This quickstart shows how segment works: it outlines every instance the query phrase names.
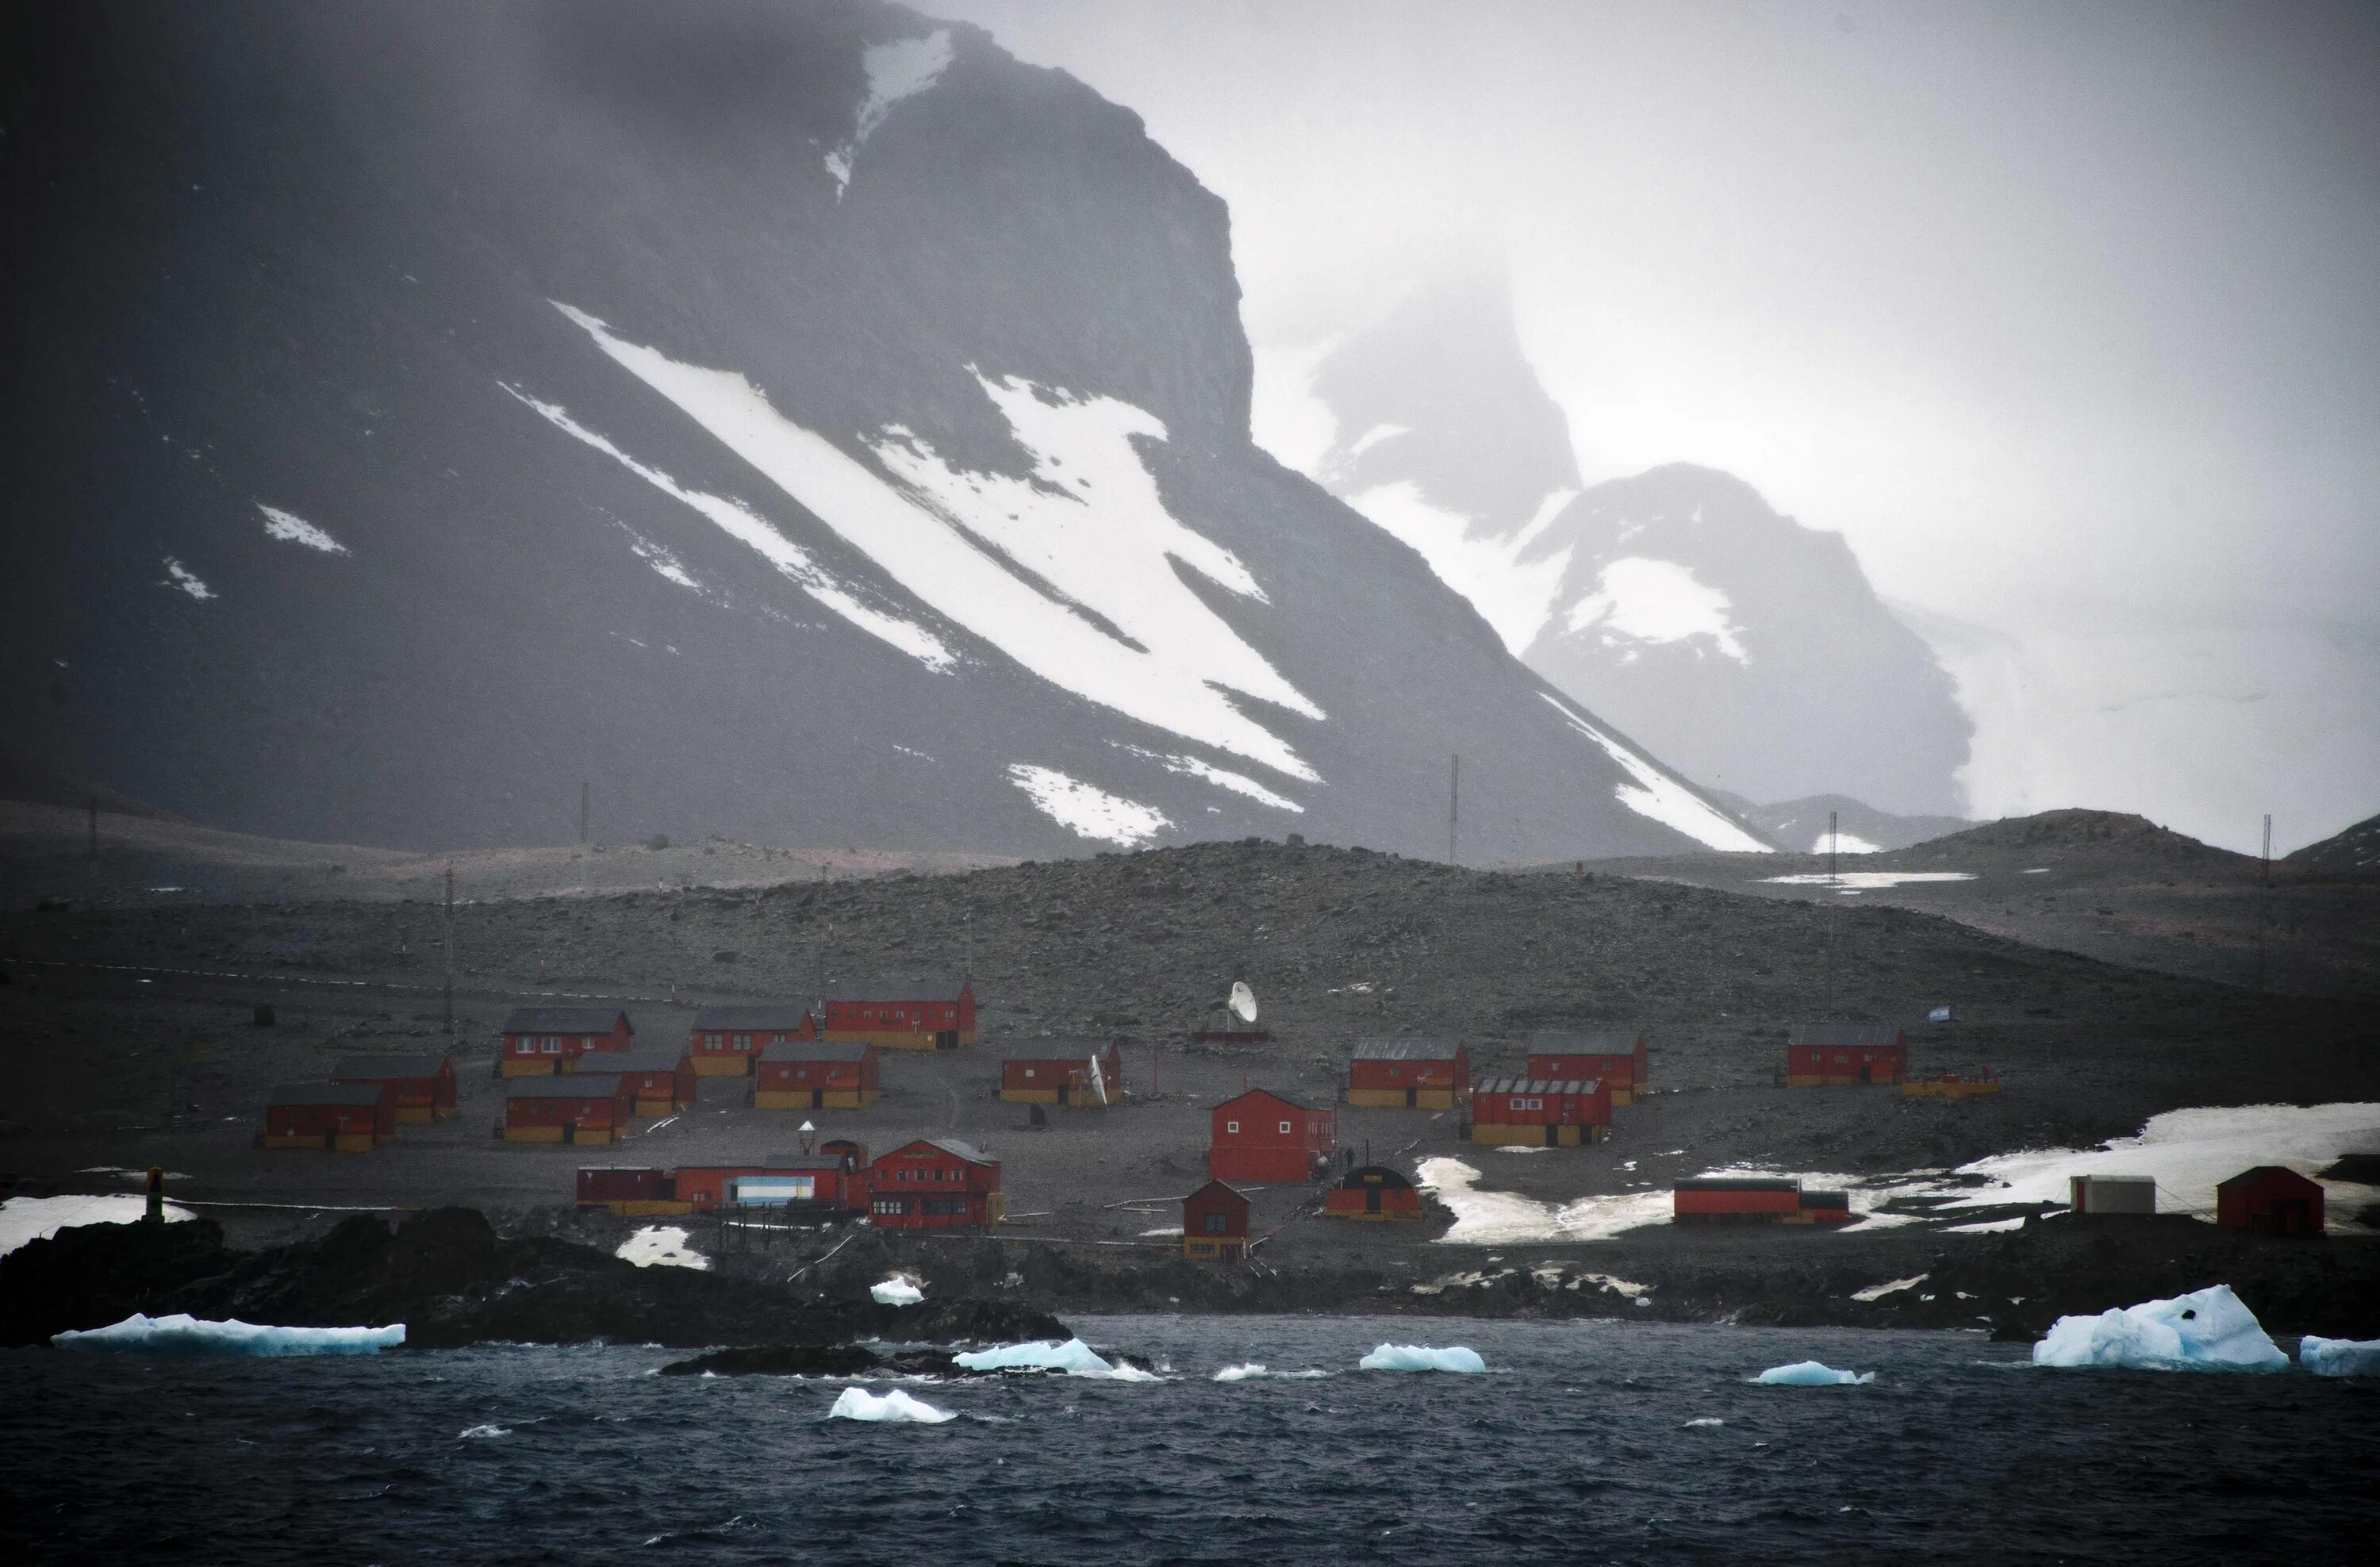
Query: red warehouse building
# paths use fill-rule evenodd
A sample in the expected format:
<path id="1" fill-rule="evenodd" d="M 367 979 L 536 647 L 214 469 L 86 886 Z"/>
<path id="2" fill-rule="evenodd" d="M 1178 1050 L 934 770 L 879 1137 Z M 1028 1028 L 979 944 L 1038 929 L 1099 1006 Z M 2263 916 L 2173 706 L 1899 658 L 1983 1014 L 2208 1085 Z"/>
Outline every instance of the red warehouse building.
<path id="1" fill-rule="evenodd" d="M 706 1211 L 723 1207 L 749 1206 L 764 1197 L 782 1203 L 803 1203 L 841 1212 L 864 1211 L 868 1206 L 868 1161 L 863 1145 L 837 1139 L 821 1145 L 816 1154 L 781 1154 L 746 1164 L 680 1167 L 672 1172 L 672 1195 L 694 1211 Z M 803 1178 L 810 1183 L 807 1198 L 795 1196 Z"/>
<path id="2" fill-rule="evenodd" d="M 657 1167 L 580 1167 L 577 1172 L 575 1200 L 577 1207 L 601 1207 L 623 1218 L 681 1214 L 691 1211 L 692 1205 L 676 1199 L 672 1172 Z"/>
<path id="3" fill-rule="evenodd" d="M 814 1040 L 818 1038 L 816 1018 L 808 1007 L 786 1003 L 712 1006 L 698 1011 L 691 1028 L 689 1049 L 698 1076 L 748 1075 L 753 1062 L 771 1047 Z"/>
<path id="4" fill-rule="evenodd" d="M 2320 1184 L 2285 1167 L 2259 1165 L 2217 1184 L 2217 1222 L 2220 1226 L 2275 1235 L 2321 1235 L 2325 1232 L 2325 1189 Z"/>
<path id="5" fill-rule="evenodd" d="M 565 1075 L 576 1077 L 601 1075 L 616 1078 L 620 1094 L 630 1101 L 632 1114 L 652 1117 L 665 1116 L 696 1105 L 698 1088 L 694 1064 L 686 1053 L 662 1047 L 642 1047 L 625 1051 L 579 1057 L 565 1064 Z"/>
<path id="6" fill-rule="evenodd" d="M 820 1038 L 832 1042 L 871 1044 L 885 1049 L 945 1050 L 975 1045 L 978 1038 L 976 1001 L 968 980 L 877 980 L 836 987 L 826 997 Z"/>
<path id="7" fill-rule="evenodd" d="M 1614 1108 L 1626 1107 L 1649 1088 L 1648 1050 L 1645 1036 L 1637 1031 L 1600 1031 L 1597 1032 L 1539 1032 L 1530 1035 L 1527 1071 L 1532 1078 L 1597 1080 L 1608 1085 Z"/>
<path id="8" fill-rule="evenodd" d="M 1366 1164 L 1350 1171 L 1328 1195 L 1324 1209 L 1325 1217 L 1374 1221 L 1418 1221 L 1424 1217 L 1420 1195 L 1413 1182 L 1392 1168 Z"/>
<path id="9" fill-rule="evenodd" d="M 1251 1203 L 1247 1197 L 1219 1180 L 1212 1180 L 1184 1199 L 1184 1257 L 1195 1260 L 1234 1262 L 1245 1257 L 1250 1228 Z"/>
<path id="10" fill-rule="evenodd" d="M 1265 1090 L 1250 1090 L 1220 1104 L 1212 1111 L 1208 1164 L 1210 1177 L 1222 1181 L 1300 1182 L 1322 1175 L 1335 1148 L 1335 1111 L 1325 1109 L 1311 1109 Z"/>
<path id="11" fill-rule="evenodd" d="M 988 1228 L 1000 1222 L 1004 1211 L 999 1162 L 970 1145 L 949 1139 L 918 1139 L 876 1159 L 868 1172 L 871 1223 L 878 1228 L 903 1230 Z"/>
<path id="12" fill-rule="evenodd" d="M 1012 1056 L 1003 1061 L 999 1098 L 1005 1101 L 1104 1107 L 1116 1103 L 1123 1093 L 1123 1062 L 1120 1045 L 1093 1039 L 1036 1041 L 1035 1054 Z"/>
<path id="13" fill-rule="evenodd" d="M 563 1063 L 589 1051 L 628 1051 L 634 1032 L 625 1011 L 597 1008 L 524 1008 L 512 1011 L 502 1026 L 501 1075 L 507 1077 L 552 1075 L 566 1068 Z"/>
<path id="14" fill-rule="evenodd" d="M 1673 1194 L 1673 1222 L 1682 1223 L 1848 1224 L 1852 1215 L 1847 1192 L 1803 1189 L 1798 1180 L 1784 1177 L 1718 1176 L 1680 1180 Z"/>
<path id="15" fill-rule="evenodd" d="M 1792 1087 L 1901 1083 L 1908 1075 L 1906 1032 L 1890 1025 L 1821 1024 L 1797 1026 L 1790 1031 L 1787 1051 L 1786 1086 Z"/>
<path id="16" fill-rule="evenodd" d="M 329 1080 L 344 1084 L 394 1083 L 396 1094 L 395 1122 L 399 1124 L 424 1124 L 459 1113 L 456 1076 L 452 1058 L 443 1054 L 399 1056 L 355 1056 L 339 1061 Z"/>
<path id="17" fill-rule="evenodd" d="M 301 1082 L 281 1084 L 273 1089 L 268 1100 L 261 1146 L 270 1148 L 325 1148 L 340 1151 L 369 1151 L 395 1136 L 398 1091 L 394 1079 L 358 1083 Z"/>
<path id="18" fill-rule="evenodd" d="M 1609 1136 L 1612 1115 L 1610 1090 L 1599 1081 L 1555 1080 L 1517 1077 L 1479 1078 L 1472 1087 L 1469 1141 L 1500 1146 L 1572 1147 L 1603 1140 Z"/>
<path id="19" fill-rule="evenodd" d="M 1452 1109 L 1467 1094 L 1471 1081 L 1470 1061 L 1463 1041 L 1446 1039 L 1397 1039 L 1357 1041 L 1350 1062 L 1347 1101 L 1353 1107 Z"/>
<path id="20" fill-rule="evenodd" d="M 785 1043 L 772 1044 L 761 1052 L 754 1067 L 753 1106 L 761 1109 L 864 1109 L 875 1103 L 880 1093 L 879 1059 L 873 1047 L 860 1044 Z"/>
<path id="21" fill-rule="evenodd" d="M 614 1079 L 590 1070 L 548 1079 L 525 1079 L 507 1085 L 505 1119 L 495 1130 L 501 1139 L 512 1142 L 606 1145 L 626 1135 L 633 1113 L 633 1100 Z"/>

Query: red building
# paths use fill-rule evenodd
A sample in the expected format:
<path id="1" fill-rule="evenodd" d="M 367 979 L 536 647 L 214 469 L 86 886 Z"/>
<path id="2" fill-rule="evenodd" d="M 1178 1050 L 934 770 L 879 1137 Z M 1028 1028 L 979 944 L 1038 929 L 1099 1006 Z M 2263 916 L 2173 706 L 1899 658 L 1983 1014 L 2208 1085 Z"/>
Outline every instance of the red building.
<path id="1" fill-rule="evenodd" d="M 1036 1042 L 1034 1054 L 1012 1056 L 1003 1061 L 999 1097 L 1005 1101 L 1104 1107 L 1119 1102 L 1123 1091 L 1123 1061 L 1119 1044 L 1093 1039 L 1057 1039 Z"/>
<path id="2" fill-rule="evenodd" d="M 947 1139 L 918 1139 L 878 1158 L 868 1170 L 871 1224 L 882 1229 L 918 1230 L 987 1228 L 999 1223 L 1004 1210 L 999 1162 L 968 1144 Z"/>
<path id="3" fill-rule="evenodd" d="M 632 1096 L 623 1092 L 616 1079 L 590 1071 L 550 1078 L 526 1078 L 507 1085 L 505 1119 L 496 1129 L 497 1136 L 511 1142 L 603 1145 L 625 1136 L 634 1112 Z"/>
<path id="4" fill-rule="evenodd" d="M 1612 1118 L 1610 1092 L 1601 1081 L 1555 1080 L 1517 1077 L 1483 1077 L 1473 1083 L 1469 1139 L 1475 1143 L 1503 1146 L 1572 1147 L 1607 1139 Z"/>
<path id="5" fill-rule="evenodd" d="M 1223 1181 L 1299 1182 L 1314 1179 L 1323 1173 L 1335 1148 L 1335 1111 L 1325 1109 L 1310 1109 L 1265 1090 L 1250 1090 L 1220 1104 L 1212 1112 L 1208 1164 L 1210 1177 Z"/>
<path id="6" fill-rule="evenodd" d="M 576 1205 L 581 1207 L 603 1207 L 618 1216 L 634 1217 L 678 1214 L 690 1211 L 692 1205 L 677 1200 L 671 1172 L 656 1167 L 581 1167 L 577 1171 Z"/>
<path id="7" fill-rule="evenodd" d="M 698 1076 L 747 1075 L 756 1058 L 771 1047 L 814 1040 L 818 1038 L 816 1019 L 808 1007 L 783 1003 L 706 1007 L 697 1012 L 690 1033 L 689 1050 Z"/>
<path id="8" fill-rule="evenodd" d="M 273 1089 L 268 1100 L 261 1147 L 326 1148 L 337 1151 L 369 1151 L 395 1136 L 398 1091 L 394 1079 L 357 1083 L 312 1082 L 282 1083 Z"/>
<path id="9" fill-rule="evenodd" d="M 629 1050 L 634 1031 L 625 1011 L 599 1008 L 522 1008 L 510 1013 L 502 1027 L 501 1074 L 507 1077 L 552 1075 L 565 1068 L 563 1063 L 589 1051 Z"/>
<path id="10" fill-rule="evenodd" d="M 756 1060 L 752 1104 L 759 1109 L 863 1109 L 875 1103 L 880 1093 L 879 1059 L 873 1047 L 862 1044 L 771 1043 Z"/>
<path id="11" fill-rule="evenodd" d="M 1420 1195 L 1414 1183 L 1400 1172 L 1387 1166 L 1366 1165 L 1351 1170 L 1329 1194 L 1323 1209 L 1326 1217 L 1371 1221 L 1418 1221 L 1424 1217 Z"/>
<path id="12" fill-rule="evenodd" d="M 1788 1036 L 1786 1085 L 1791 1087 L 1900 1083 L 1908 1075 L 1906 1032 L 1889 1025 L 1822 1024 L 1795 1026 Z"/>
<path id="13" fill-rule="evenodd" d="M 1539 1032 L 1530 1035 L 1527 1072 L 1532 1078 L 1595 1080 L 1607 1084 L 1615 1108 L 1627 1106 L 1649 1087 L 1647 1041 L 1638 1031 L 1603 1031 L 1599 1032 Z"/>
<path id="14" fill-rule="evenodd" d="M 1472 1076 L 1466 1045 L 1461 1040 L 1447 1039 L 1365 1039 L 1356 1043 L 1350 1062 L 1347 1103 L 1354 1107 L 1452 1109 L 1467 1094 Z"/>
<path id="15" fill-rule="evenodd" d="M 2320 1184 L 2283 1166 L 2256 1166 L 2216 1184 L 2218 1226 L 2276 1235 L 2322 1235 L 2325 1231 L 2325 1189 Z"/>
<path id="16" fill-rule="evenodd" d="M 1251 1208 L 1250 1199 L 1219 1180 L 1212 1180 L 1184 1199 L 1184 1257 L 1197 1260 L 1233 1262 L 1243 1259 L 1248 1245 Z"/>
<path id="17" fill-rule="evenodd" d="M 869 980 L 835 988 L 826 996 L 820 1038 L 832 1042 L 871 1044 L 884 1049 L 944 1050 L 974 1045 L 978 1039 L 976 1002 L 969 981 L 930 980 Z"/>
<path id="18" fill-rule="evenodd" d="M 652 1117 L 665 1116 L 696 1105 L 699 1087 L 691 1057 L 682 1051 L 664 1047 L 642 1047 L 625 1051 L 611 1051 L 568 1059 L 565 1063 L 565 1076 L 584 1077 L 601 1075 L 616 1078 L 621 1096 L 630 1100 L 632 1114 Z"/>
<path id="19" fill-rule="evenodd" d="M 459 1113 L 456 1078 L 452 1058 L 443 1054 L 396 1056 L 357 1056 L 341 1059 L 331 1075 L 330 1081 L 344 1084 L 394 1083 L 396 1094 L 395 1120 L 398 1124 L 424 1124 Z"/>
<path id="20" fill-rule="evenodd" d="M 1673 1197 L 1674 1223 L 1735 1223 L 1838 1224 L 1849 1222 L 1852 1217 L 1847 1192 L 1803 1190 L 1796 1179 L 1770 1177 L 1702 1177 L 1678 1181 Z"/>

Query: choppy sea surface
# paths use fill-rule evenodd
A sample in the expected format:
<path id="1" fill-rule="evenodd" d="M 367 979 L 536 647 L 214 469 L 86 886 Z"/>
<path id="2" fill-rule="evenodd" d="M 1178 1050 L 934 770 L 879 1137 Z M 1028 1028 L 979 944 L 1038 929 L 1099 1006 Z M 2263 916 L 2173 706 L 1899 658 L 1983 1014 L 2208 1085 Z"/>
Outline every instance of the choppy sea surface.
<path id="1" fill-rule="evenodd" d="M 1959 1334 L 1475 1320 L 1140 1317 L 1071 1319 L 1093 1344 L 1147 1358 L 1172 1379 L 1147 1385 L 1056 1377 L 899 1385 L 958 1417 L 940 1426 L 829 1420 L 839 1381 L 652 1376 L 679 1354 L 649 1348 L 507 1348 L 301 1360 L 171 1359 L 30 1350 L 0 1353 L 0 1559 L 32 1561 L 902 1562 L 1782 1562 L 1839 1561 L 2369 1562 L 2380 1520 L 2380 1385 L 2288 1375 L 2036 1370 L 2024 1348 Z M 1357 1371 L 1356 1359 L 1382 1342 L 1471 1345 L 1491 1367 L 1484 1376 Z M 1755 1387 L 1762 1368 L 1810 1358 L 1877 1377 L 1853 1388 Z M 1213 1378 L 1249 1362 L 1321 1377 Z"/>

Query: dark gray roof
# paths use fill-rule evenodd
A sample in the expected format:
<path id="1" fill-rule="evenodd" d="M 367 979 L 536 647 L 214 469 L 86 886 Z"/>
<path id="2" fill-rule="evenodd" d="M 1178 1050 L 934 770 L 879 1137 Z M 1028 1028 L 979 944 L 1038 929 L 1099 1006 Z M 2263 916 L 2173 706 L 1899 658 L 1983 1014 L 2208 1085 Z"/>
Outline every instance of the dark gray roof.
<path id="1" fill-rule="evenodd" d="M 1387 1189 L 1408 1189 L 1414 1186 L 1414 1181 L 1391 1167 L 1374 1164 L 1356 1167 L 1348 1171 L 1339 1184 L 1342 1188 L 1360 1189 L 1370 1185 Z"/>
<path id="2" fill-rule="evenodd" d="M 1893 1045 L 1902 1041 L 1903 1030 L 1897 1026 L 1877 1024 L 1828 1023 L 1798 1025 L 1791 1028 L 1788 1043 L 1792 1046 L 1825 1048 L 1872 1048 Z"/>
<path id="3" fill-rule="evenodd" d="M 1404 1038 L 1358 1040 L 1354 1048 L 1352 1059 L 1366 1061 L 1432 1061 L 1451 1060 L 1458 1050 L 1463 1048 L 1463 1041 L 1451 1038 Z"/>
<path id="4" fill-rule="evenodd" d="M 682 1046 L 645 1046 L 624 1051 L 602 1051 L 584 1052 L 564 1076 L 635 1073 L 674 1072 L 688 1053 Z"/>
<path id="5" fill-rule="evenodd" d="M 827 1043 L 806 1041 L 772 1043 L 763 1049 L 757 1059 L 765 1063 L 801 1062 L 858 1062 L 870 1052 L 872 1047 L 859 1043 Z"/>
<path id="6" fill-rule="evenodd" d="M 610 1074 L 593 1073 L 508 1079 L 505 1086 L 506 1099 L 614 1099 L 619 1092 L 617 1078 Z"/>
<path id="7" fill-rule="evenodd" d="M 276 1084 L 268 1101 L 270 1107 L 334 1105 L 343 1106 L 377 1105 L 381 1100 L 384 1087 L 379 1082 L 344 1084 L 340 1083 L 300 1081 Z"/>
<path id="8" fill-rule="evenodd" d="M 1675 1189 L 1684 1191 L 1723 1192 L 1728 1191 L 1799 1191 L 1799 1180 L 1789 1178 L 1725 1176 L 1721 1177 L 1699 1177 L 1682 1179 L 1675 1182 Z"/>
<path id="9" fill-rule="evenodd" d="M 1093 1058 L 1103 1058 L 1118 1047 L 1112 1039 L 1089 1037 L 1061 1037 L 1049 1039 L 1019 1041 L 1003 1053 L 1003 1061 L 1087 1061 Z"/>
<path id="10" fill-rule="evenodd" d="M 2319 1185 L 2298 1172 L 2284 1166 L 2260 1165 L 2245 1170 L 2216 1184 L 2218 1189 L 2252 1182 L 2271 1174 L 2280 1174 L 2310 1185 Z"/>
<path id="11" fill-rule="evenodd" d="M 424 1078 L 436 1076 L 448 1061 L 448 1056 L 439 1055 L 419 1055 L 356 1056 L 342 1058 L 329 1076 L 335 1081 L 376 1081 L 385 1079 Z"/>
<path id="12" fill-rule="evenodd" d="M 969 1161 L 985 1164 L 998 1163 L 996 1160 L 972 1145 L 953 1139 L 944 1138 L 916 1138 Z M 899 1152 L 897 1148 L 890 1151 Z"/>
<path id="13" fill-rule="evenodd" d="M 788 1002 L 709 1006 L 697 1011 L 692 1026 L 698 1032 L 793 1032 L 802 1029 L 810 1018 L 810 1008 L 806 1004 Z"/>
<path id="14" fill-rule="evenodd" d="M 1837 1190 L 1803 1189 L 1800 1194 L 1799 1206 L 1803 1209 L 1850 1209 L 1850 1199 L 1847 1191 Z"/>
<path id="15" fill-rule="evenodd" d="M 827 988 L 828 999 L 838 1002 L 955 1002 L 970 982 L 957 978 L 870 978 L 855 980 L 837 981 Z"/>
<path id="16" fill-rule="evenodd" d="M 808 1172 L 836 1172 L 843 1169 L 844 1160 L 838 1156 L 820 1154 L 814 1155 L 787 1154 L 771 1156 L 759 1161 L 767 1174 L 781 1172 L 798 1173 Z"/>
<path id="17" fill-rule="evenodd" d="M 1536 1031 L 1528 1035 L 1527 1047 L 1532 1054 L 1633 1054 L 1645 1037 L 1643 1030 L 1597 1030 L 1594 1031 Z"/>
<path id="18" fill-rule="evenodd" d="M 1596 1091 L 1599 1079 L 1536 1079 L 1519 1076 L 1479 1077 L 1474 1084 L 1474 1094 L 1527 1094 L 1532 1095 L 1590 1094 Z"/>
<path id="19" fill-rule="evenodd" d="M 611 1032 L 617 1021 L 626 1016 L 622 1009 L 597 1007 L 554 1007 L 551 1008 L 518 1008 L 508 1014 L 500 1032 L 506 1034 L 544 1033 L 565 1034 L 599 1034 Z"/>

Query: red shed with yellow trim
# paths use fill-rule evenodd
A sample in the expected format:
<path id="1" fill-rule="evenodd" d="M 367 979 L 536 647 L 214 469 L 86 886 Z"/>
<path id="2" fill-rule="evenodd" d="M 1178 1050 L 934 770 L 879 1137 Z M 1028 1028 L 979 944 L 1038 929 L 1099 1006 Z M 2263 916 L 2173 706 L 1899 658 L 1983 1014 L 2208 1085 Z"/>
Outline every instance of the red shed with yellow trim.
<path id="1" fill-rule="evenodd" d="M 502 1027 L 501 1075 L 507 1077 L 552 1075 L 566 1068 L 561 1063 L 589 1052 L 629 1050 L 634 1030 L 625 1013 L 614 1008 L 518 1008 L 508 1014 Z"/>

